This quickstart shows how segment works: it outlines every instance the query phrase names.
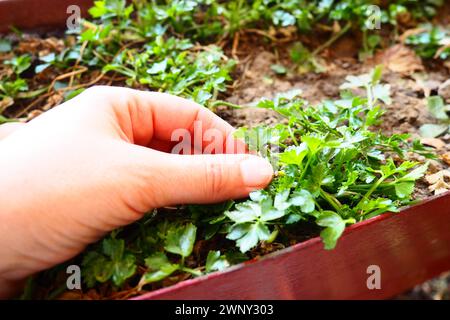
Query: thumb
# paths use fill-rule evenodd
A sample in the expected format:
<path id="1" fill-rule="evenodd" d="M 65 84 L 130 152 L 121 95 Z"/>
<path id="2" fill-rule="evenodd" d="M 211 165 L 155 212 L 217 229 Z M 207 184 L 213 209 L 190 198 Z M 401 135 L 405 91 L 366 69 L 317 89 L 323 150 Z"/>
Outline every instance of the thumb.
<path id="1" fill-rule="evenodd" d="M 270 182 L 273 176 L 273 168 L 267 160 L 257 156 L 245 154 L 187 155 L 164 154 L 158 161 L 163 174 L 158 175 L 161 179 L 156 186 L 152 186 L 152 191 L 158 190 L 158 196 L 163 203 L 158 204 L 164 206 L 177 204 L 212 203 L 246 197 L 252 191 L 265 188 Z"/>
<path id="2" fill-rule="evenodd" d="M 15 122 L 10 122 L 8 123 L 7 123 L 0 125 L 0 140 L 7 137 L 10 134 L 14 132 L 19 129 L 25 125 L 25 123 Z"/>

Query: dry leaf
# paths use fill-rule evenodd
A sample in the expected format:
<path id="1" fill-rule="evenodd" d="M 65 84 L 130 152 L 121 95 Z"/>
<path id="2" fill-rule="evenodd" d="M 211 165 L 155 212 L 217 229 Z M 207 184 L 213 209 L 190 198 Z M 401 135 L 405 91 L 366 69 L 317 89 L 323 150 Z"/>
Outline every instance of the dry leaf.
<path id="1" fill-rule="evenodd" d="M 417 74 L 412 75 L 412 77 L 415 81 L 415 85 L 413 86 L 414 90 L 419 91 L 423 91 L 424 96 L 426 97 L 430 97 L 432 91 L 437 91 L 441 83 L 440 81 L 431 79 L 426 79 L 426 75 L 419 73 L 415 73 Z"/>
<path id="2" fill-rule="evenodd" d="M 446 143 L 441 140 L 442 139 L 436 138 L 422 138 L 421 141 L 421 143 L 427 146 L 430 146 L 438 150 L 440 150 L 446 147 Z"/>
<path id="3" fill-rule="evenodd" d="M 440 85 L 438 89 L 438 93 L 446 102 L 450 102 L 450 79 L 447 79 L 444 83 L 440 84 Z"/>
<path id="4" fill-rule="evenodd" d="M 410 75 L 415 72 L 424 70 L 421 59 L 417 56 L 413 50 L 401 44 L 396 45 L 391 47 L 383 52 L 381 52 L 375 57 L 375 61 L 384 65 L 388 69 L 394 72 L 407 75 Z"/>
<path id="5" fill-rule="evenodd" d="M 443 170 L 434 174 L 425 176 L 425 179 L 428 183 L 430 185 L 428 189 L 436 195 L 444 193 L 450 190 L 450 184 L 448 184 L 448 181 L 450 181 L 450 171 L 448 170 Z"/>
<path id="6" fill-rule="evenodd" d="M 63 94 L 61 93 L 55 93 L 48 98 L 45 105 L 42 108 L 42 110 L 46 111 L 59 104 L 63 102 L 64 98 Z"/>
<path id="7" fill-rule="evenodd" d="M 415 25 L 415 20 L 413 16 L 410 12 L 406 11 L 402 12 L 399 12 L 396 17 L 396 19 L 400 25 L 404 26 L 408 26 L 411 27 Z"/>
<path id="8" fill-rule="evenodd" d="M 405 32 L 401 35 L 399 39 L 401 43 L 405 43 L 406 39 L 411 36 L 419 34 L 427 31 L 427 29 L 422 27 L 420 27 L 418 28 L 410 29 Z"/>
<path id="9" fill-rule="evenodd" d="M 445 67 L 450 70 L 450 61 L 445 61 L 444 64 Z"/>
<path id="10" fill-rule="evenodd" d="M 442 160 L 448 165 L 450 165 L 450 152 L 445 152 L 447 153 L 444 153 L 441 157 Z"/>
<path id="11" fill-rule="evenodd" d="M 46 55 L 52 52 L 60 52 L 65 48 L 63 39 L 59 39 L 52 37 L 45 39 L 38 38 L 31 36 L 21 40 L 16 49 L 18 52 L 25 53 L 37 53 L 41 57 Z"/>
<path id="12" fill-rule="evenodd" d="M 7 96 L 0 100 L 0 114 L 4 111 L 9 107 L 14 104 L 14 100 L 11 97 Z"/>
<path id="13" fill-rule="evenodd" d="M 43 111 L 41 110 L 33 110 L 29 112 L 26 118 L 26 121 L 29 121 L 35 118 L 43 113 Z"/>
<path id="14" fill-rule="evenodd" d="M 57 297 L 57 300 L 81 300 L 83 296 L 83 293 L 79 290 L 73 290 L 75 291 L 69 290 L 71 291 L 66 291 Z"/>

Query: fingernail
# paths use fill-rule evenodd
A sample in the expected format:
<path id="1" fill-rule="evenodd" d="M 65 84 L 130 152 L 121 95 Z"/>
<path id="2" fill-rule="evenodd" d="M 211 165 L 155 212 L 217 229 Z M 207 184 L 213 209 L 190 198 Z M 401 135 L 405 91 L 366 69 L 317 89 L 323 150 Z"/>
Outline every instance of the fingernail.
<path id="1" fill-rule="evenodd" d="M 244 185 L 248 187 L 265 187 L 271 180 L 273 176 L 273 169 L 270 163 L 266 160 L 262 158 L 254 156 L 255 157 L 250 157 L 244 160 L 240 163 L 241 174 L 243 181 Z"/>

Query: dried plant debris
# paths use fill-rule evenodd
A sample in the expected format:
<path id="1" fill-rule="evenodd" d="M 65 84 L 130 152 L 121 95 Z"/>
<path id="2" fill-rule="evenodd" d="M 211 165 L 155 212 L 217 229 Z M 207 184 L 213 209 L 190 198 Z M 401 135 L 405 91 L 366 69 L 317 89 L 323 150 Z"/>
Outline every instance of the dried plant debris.
<path id="1" fill-rule="evenodd" d="M 450 171 L 448 170 L 442 170 L 438 172 L 430 175 L 425 176 L 425 179 L 430 186 L 429 185 L 429 190 L 433 192 L 436 196 L 437 195 L 447 192 L 450 188 Z"/>
<path id="2" fill-rule="evenodd" d="M 411 75 L 416 72 L 424 71 L 424 67 L 420 58 L 416 55 L 415 51 L 401 44 L 398 44 L 391 47 L 384 51 L 380 51 L 380 54 L 375 57 L 376 63 L 382 64 L 389 70 L 395 72 L 406 75 Z"/>

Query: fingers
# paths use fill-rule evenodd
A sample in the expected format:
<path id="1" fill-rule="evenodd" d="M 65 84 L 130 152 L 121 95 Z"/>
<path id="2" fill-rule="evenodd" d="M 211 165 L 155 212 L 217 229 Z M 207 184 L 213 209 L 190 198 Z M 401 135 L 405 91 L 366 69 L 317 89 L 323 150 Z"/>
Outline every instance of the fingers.
<path id="1" fill-rule="evenodd" d="M 6 137 L 10 134 L 14 132 L 19 129 L 25 125 L 25 123 L 15 122 L 9 122 L 11 123 L 7 123 L 0 125 L 0 140 Z"/>
<path id="2" fill-rule="evenodd" d="M 182 204 L 205 203 L 215 203 L 226 200 L 246 197 L 252 191 L 265 188 L 271 181 L 273 174 L 273 169 L 268 161 L 260 157 L 244 154 L 190 155 L 158 154 L 145 162 L 154 164 L 146 167 L 151 171 L 148 176 L 150 184 L 148 191 L 156 202 L 156 206 L 162 206 Z M 152 174 L 156 170 L 158 175 Z"/>
<path id="3" fill-rule="evenodd" d="M 192 136 L 196 135 L 202 149 L 209 144 L 207 135 L 222 135 L 223 152 L 235 153 L 236 149 L 245 152 L 245 144 L 232 137 L 233 127 L 209 110 L 192 101 L 168 94 L 135 90 L 127 88 L 100 86 L 86 91 L 86 95 L 95 96 L 98 102 L 100 96 L 110 106 L 115 115 L 120 127 L 128 138 L 135 143 L 144 146 L 149 146 L 152 140 L 171 142 L 179 130 L 185 130 Z"/>

